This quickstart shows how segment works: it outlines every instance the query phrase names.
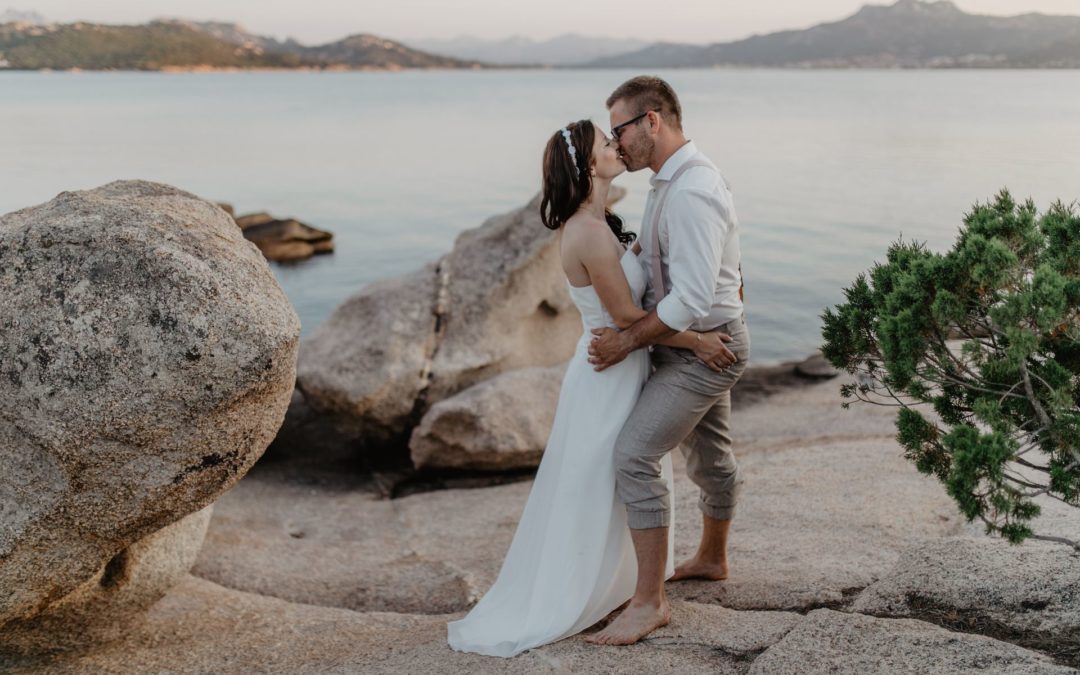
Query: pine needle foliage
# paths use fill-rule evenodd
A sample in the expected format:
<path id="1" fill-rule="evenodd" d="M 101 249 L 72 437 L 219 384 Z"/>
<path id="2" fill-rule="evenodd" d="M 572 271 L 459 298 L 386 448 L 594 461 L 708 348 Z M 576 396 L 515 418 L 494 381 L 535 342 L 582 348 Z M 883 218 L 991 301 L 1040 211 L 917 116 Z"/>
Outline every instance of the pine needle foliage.
<path id="1" fill-rule="evenodd" d="M 1044 495 L 1080 508 L 1080 219 L 1074 206 L 1056 202 L 1041 216 L 1031 200 L 1019 205 L 1005 189 L 992 202 L 976 205 L 965 217 L 953 249 L 943 254 L 931 252 L 922 243 L 899 240 L 889 247 L 885 262 L 876 264 L 844 290 L 845 302 L 823 313 L 824 355 L 833 365 L 855 375 L 855 382 L 841 386 L 845 408 L 855 401 L 897 406 L 897 439 L 919 471 L 938 477 L 969 522 L 979 518 L 988 531 L 1017 544 L 1030 537 L 1067 544 L 1080 550 L 1080 542 L 1034 533 L 1030 523 L 1041 511 L 1034 498 Z"/>

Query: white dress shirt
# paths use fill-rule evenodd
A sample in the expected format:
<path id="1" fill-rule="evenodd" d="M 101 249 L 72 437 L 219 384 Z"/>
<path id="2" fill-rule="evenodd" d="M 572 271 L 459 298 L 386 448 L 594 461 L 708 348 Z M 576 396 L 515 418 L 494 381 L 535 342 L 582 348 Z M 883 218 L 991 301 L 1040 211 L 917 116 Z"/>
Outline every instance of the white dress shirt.
<path id="1" fill-rule="evenodd" d="M 659 319 L 673 330 L 710 330 L 742 315 L 739 228 L 732 195 L 719 171 L 709 167 L 690 167 L 671 188 L 672 192 L 667 196 L 659 222 L 662 277 L 669 294 L 657 305 L 651 275 L 644 299 L 645 309 L 656 308 Z M 703 160 L 712 164 L 690 141 L 671 156 L 649 181 L 653 187 L 647 198 L 640 240 L 642 248 L 641 262 L 648 269 L 653 254 L 651 224 L 659 194 L 666 190 L 671 177 L 683 163 L 692 160 Z"/>

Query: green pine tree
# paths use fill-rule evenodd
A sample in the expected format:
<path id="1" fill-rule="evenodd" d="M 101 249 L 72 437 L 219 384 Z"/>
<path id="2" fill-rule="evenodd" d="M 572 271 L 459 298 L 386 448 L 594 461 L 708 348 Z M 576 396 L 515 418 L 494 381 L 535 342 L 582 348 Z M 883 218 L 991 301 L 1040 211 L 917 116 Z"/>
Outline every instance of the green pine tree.
<path id="1" fill-rule="evenodd" d="M 954 247 L 945 254 L 932 253 L 922 244 L 900 240 L 889 247 L 885 264 L 876 264 L 844 290 L 846 302 L 824 312 L 824 355 L 833 365 L 856 375 L 855 383 L 842 386 L 845 408 L 854 400 L 898 406 L 897 439 L 920 471 L 938 477 L 969 521 L 976 519 L 1014 544 L 1029 537 L 1066 543 L 1080 550 L 1080 542 L 1033 533 L 1029 522 L 1041 512 L 1034 499 L 1042 494 L 1080 508 L 1080 220 L 1073 206 L 1056 203 L 1040 217 L 1032 201 L 1019 205 L 1003 190 L 992 203 L 978 204 L 967 214 Z"/>

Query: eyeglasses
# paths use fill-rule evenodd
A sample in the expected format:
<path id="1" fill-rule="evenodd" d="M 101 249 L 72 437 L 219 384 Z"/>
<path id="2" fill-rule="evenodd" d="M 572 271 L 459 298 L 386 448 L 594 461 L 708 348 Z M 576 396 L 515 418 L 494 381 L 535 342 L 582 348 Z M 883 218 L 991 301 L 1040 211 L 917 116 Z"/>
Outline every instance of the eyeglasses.
<path id="1" fill-rule="evenodd" d="M 657 108 L 645 112 L 627 121 L 615 126 L 611 130 L 611 135 L 616 141 L 620 140 L 622 131 L 627 127 L 646 117 L 649 112 L 660 112 L 661 109 Z"/>

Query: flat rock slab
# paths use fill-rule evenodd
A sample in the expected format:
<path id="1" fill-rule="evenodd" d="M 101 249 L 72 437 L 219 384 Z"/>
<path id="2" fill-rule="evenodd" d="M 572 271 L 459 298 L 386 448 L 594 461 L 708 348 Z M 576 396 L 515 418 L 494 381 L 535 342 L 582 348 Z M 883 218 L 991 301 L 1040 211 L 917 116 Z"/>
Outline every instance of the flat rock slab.
<path id="1" fill-rule="evenodd" d="M 365 613 L 292 603 L 272 598 L 228 589 L 189 575 L 143 617 L 124 638 L 81 653 L 60 654 L 50 659 L 0 660 L 0 671 L 7 673 L 216 673 L 321 673 L 370 672 L 367 667 L 395 650 L 430 643 L 445 626 L 441 617 L 380 613 Z"/>
<path id="2" fill-rule="evenodd" d="M 413 615 L 379 612 L 359 612 L 300 604 L 224 588 L 189 575 L 120 640 L 83 651 L 33 659 L 0 658 L 0 671 L 14 674 L 47 672 L 68 674 L 149 673 L 466 673 L 489 674 L 634 672 L 639 673 L 700 672 L 743 673 L 751 655 L 783 638 L 803 617 L 794 614 L 741 612 L 679 602 L 672 603 L 673 622 L 644 642 L 625 648 L 593 646 L 579 635 L 527 652 L 511 660 L 454 652 L 446 643 L 446 623 L 462 615 Z"/>
<path id="3" fill-rule="evenodd" d="M 214 519 L 192 573 L 228 587 L 307 604 L 362 610 L 435 614 L 454 611 L 471 605 L 476 593 L 467 583 L 463 571 L 438 557 L 428 557 L 415 547 L 413 535 L 400 519 L 398 502 L 375 499 L 367 492 L 329 490 L 273 480 L 248 480 L 218 501 L 219 515 Z M 451 538 L 448 532 L 439 541 Z"/>
<path id="4" fill-rule="evenodd" d="M 531 481 L 482 489 L 434 491 L 391 501 L 378 499 L 368 492 L 337 486 L 331 489 L 292 481 L 276 467 L 259 467 L 215 504 L 215 515 L 192 573 L 228 587 L 304 603 L 353 609 L 429 613 L 458 611 L 471 607 L 495 580 L 531 488 Z"/>
<path id="5" fill-rule="evenodd" d="M 369 493 L 304 486 L 257 470 L 219 501 L 194 573 L 229 587 L 302 602 L 355 609 L 433 613 L 468 609 L 494 582 L 532 485 L 530 481 L 488 488 L 429 492 L 390 501 L 375 499 Z M 732 577 L 724 582 L 690 581 L 668 585 L 673 597 L 743 609 L 798 609 L 839 605 L 887 573 L 899 559 L 901 551 L 919 541 L 957 533 L 962 521 L 950 499 L 934 480 L 916 473 L 894 441 L 879 436 L 864 440 L 835 441 L 796 447 L 779 438 L 773 450 L 759 448 L 740 458 L 747 478 L 743 500 L 733 526 L 731 542 Z M 676 452 L 675 539 L 678 560 L 690 556 L 699 541 L 701 516 L 697 508 L 698 490 L 686 476 L 682 456 Z"/>
<path id="6" fill-rule="evenodd" d="M 672 621 L 638 643 L 627 647 L 597 646 L 585 642 L 585 638 L 604 626 L 602 622 L 578 635 L 528 652 L 510 661 L 489 657 L 478 657 L 494 671 L 502 664 L 513 665 L 513 661 L 528 659 L 524 672 L 595 673 L 745 673 L 747 663 L 761 651 L 782 639 L 803 617 L 797 614 L 781 612 L 739 612 L 719 607 L 676 601 L 671 604 Z M 477 657 L 455 653 L 445 666 L 458 672 L 475 672 L 457 662 L 459 657 Z M 404 671 L 408 664 L 401 662 Z"/>
<path id="7" fill-rule="evenodd" d="M 897 432 L 894 421 L 897 408 L 858 403 L 853 403 L 849 409 L 842 408 L 841 385 L 853 380 L 845 375 L 832 380 L 787 389 L 744 408 L 738 408 L 739 389 L 732 392 L 733 405 L 736 409 L 732 416 L 732 431 L 737 456 L 745 456 L 754 450 L 802 446 L 817 439 L 858 439 L 872 437 L 893 439 Z M 753 399 L 753 394 L 748 392 L 747 397 Z"/>
<path id="8" fill-rule="evenodd" d="M 724 582 L 687 581 L 668 585 L 671 596 L 701 602 L 712 602 L 739 609 L 801 609 L 845 604 L 859 591 L 890 572 L 903 550 L 918 542 L 962 531 L 962 518 L 938 482 L 922 475 L 905 459 L 895 441 L 878 437 L 861 440 L 818 441 L 792 447 L 782 442 L 777 450 L 759 450 L 740 459 L 745 480 L 740 505 L 731 526 L 729 559 L 732 575 Z M 700 534 L 701 516 L 697 509 L 698 491 L 676 461 L 675 559 L 682 560 L 694 554 Z"/>
<path id="9" fill-rule="evenodd" d="M 913 673 L 943 675 L 982 672 L 1021 674 L 1054 674 L 1076 673 L 1074 669 L 1056 664 L 1047 657 L 1010 644 L 979 636 L 954 633 L 923 622 L 909 619 L 885 619 L 821 609 L 813 611 L 778 643 L 756 658 L 749 671 L 750 675 L 792 674 L 810 675 L 815 674 Z"/>
<path id="10" fill-rule="evenodd" d="M 1039 542 L 1028 542 L 1021 546 L 1013 546 L 999 539 L 950 538 L 914 547 L 906 551 L 894 569 L 885 577 L 865 590 L 851 607 L 855 611 L 876 615 L 923 618 L 929 621 L 968 623 L 975 629 L 1005 631 L 1016 636 L 1012 641 L 1052 648 L 1053 644 L 1071 642 L 1080 660 L 1080 556 L 1067 547 Z"/>
<path id="11" fill-rule="evenodd" d="M 732 527 L 731 550 L 732 577 L 724 582 L 689 581 L 668 585 L 669 595 L 741 609 L 798 609 L 849 602 L 855 593 L 889 572 L 905 548 L 922 540 L 954 534 L 962 530 L 962 518 L 938 482 L 922 475 L 902 457 L 902 450 L 891 438 L 891 419 L 876 423 L 890 435 L 825 436 L 817 443 L 796 444 L 779 424 L 769 427 L 767 416 L 756 413 L 735 420 L 745 434 L 761 434 L 764 438 L 739 457 L 746 479 L 741 505 Z M 439 491 L 396 500 L 399 516 L 413 534 L 408 539 L 420 555 L 444 561 L 463 571 L 477 596 L 494 582 L 522 511 L 531 482 L 482 489 Z M 676 482 L 673 519 L 677 561 L 691 556 L 700 536 L 701 515 L 697 507 L 698 489 L 686 476 L 684 460 L 678 450 L 673 455 Z M 769 403 L 757 407 L 772 409 L 772 418 L 804 415 L 803 407 L 818 410 L 840 399 L 834 384 L 797 390 L 780 398 L 782 414 Z"/>
<path id="12" fill-rule="evenodd" d="M 650 634 L 644 641 L 652 647 L 674 648 L 691 644 L 704 645 L 740 658 L 750 658 L 778 642 L 805 617 L 796 613 L 776 611 L 739 611 L 717 606 L 691 602 L 675 601 L 672 605 L 672 622 Z"/>

